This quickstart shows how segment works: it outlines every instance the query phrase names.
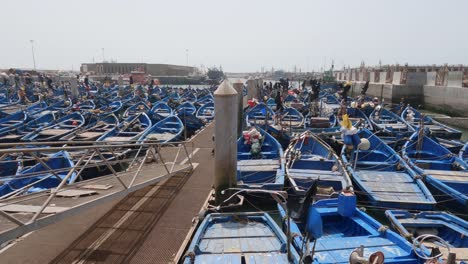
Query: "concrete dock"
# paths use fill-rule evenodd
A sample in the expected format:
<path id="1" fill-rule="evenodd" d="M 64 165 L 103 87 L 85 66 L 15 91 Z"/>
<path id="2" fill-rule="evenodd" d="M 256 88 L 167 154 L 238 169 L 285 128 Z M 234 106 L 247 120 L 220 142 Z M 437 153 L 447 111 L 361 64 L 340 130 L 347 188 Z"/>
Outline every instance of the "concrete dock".
<path id="1" fill-rule="evenodd" d="M 194 147 L 189 149 L 195 169 L 190 174 L 182 173 L 177 173 L 169 178 L 152 185 L 147 186 L 120 199 L 112 200 L 61 221 L 25 235 L 1 251 L 0 256 L 3 263 L 168 263 L 172 262 L 192 226 L 192 221 L 206 200 L 212 187 L 213 179 L 213 161 L 212 150 L 214 146 L 212 139 L 214 124 L 212 123 L 191 139 Z M 144 165 L 142 174 L 151 173 L 152 165 Z M 179 159 L 184 160 L 183 155 Z"/>

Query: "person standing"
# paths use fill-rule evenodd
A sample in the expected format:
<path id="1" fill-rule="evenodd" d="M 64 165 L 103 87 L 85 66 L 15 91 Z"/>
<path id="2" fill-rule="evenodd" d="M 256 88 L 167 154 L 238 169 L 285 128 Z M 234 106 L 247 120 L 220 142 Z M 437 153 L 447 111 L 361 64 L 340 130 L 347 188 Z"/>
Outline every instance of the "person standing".
<path id="1" fill-rule="evenodd" d="M 278 91 L 277 92 L 275 99 L 276 107 L 276 111 L 282 112 L 284 109 L 282 102 L 281 93 L 282 92 Z"/>

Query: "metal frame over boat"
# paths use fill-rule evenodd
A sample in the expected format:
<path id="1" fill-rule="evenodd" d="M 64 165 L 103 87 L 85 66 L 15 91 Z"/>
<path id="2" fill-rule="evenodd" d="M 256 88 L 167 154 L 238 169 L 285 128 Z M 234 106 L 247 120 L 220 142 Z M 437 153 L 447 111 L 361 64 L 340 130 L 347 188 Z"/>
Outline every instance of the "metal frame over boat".
<path id="1" fill-rule="evenodd" d="M 306 131 L 296 138 L 285 152 L 285 156 L 288 160 L 286 170 L 287 180 L 294 192 L 304 194 L 312 185 L 318 179 L 320 194 L 325 197 L 329 198 L 335 196 L 343 190 L 352 190 L 352 183 L 344 165 L 331 147 L 317 136 L 310 132 Z"/>

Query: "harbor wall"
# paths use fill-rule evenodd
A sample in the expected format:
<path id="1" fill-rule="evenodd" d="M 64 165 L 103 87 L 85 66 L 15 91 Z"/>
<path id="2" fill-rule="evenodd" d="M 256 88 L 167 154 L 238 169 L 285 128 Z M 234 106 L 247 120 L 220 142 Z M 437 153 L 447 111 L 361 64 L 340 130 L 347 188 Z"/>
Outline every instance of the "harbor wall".
<path id="1" fill-rule="evenodd" d="M 405 102 L 409 103 L 413 105 L 418 105 L 423 104 L 423 99 L 422 94 L 423 86 L 419 85 L 398 85 L 394 84 L 374 83 L 369 83 L 369 87 L 367 91 L 367 95 L 377 97 L 382 100 L 383 99 L 388 103 L 400 103 L 401 98 L 405 98 Z M 355 82 L 353 90 L 351 94 L 352 96 L 356 96 L 360 94 L 361 90 L 365 83 L 366 82 Z"/>
<path id="2" fill-rule="evenodd" d="M 461 67 L 456 68 L 447 66 L 437 69 L 428 67 L 420 69 L 409 69 L 408 66 L 383 69 L 371 69 L 361 68 L 344 70 L 344 72 L 335 72 L 335 77 L 339 81 L 353 81 L 354 83 L 350 94 L 353 96 L 359 95 L 367 79 L 370 83 L 366 94 L 383 99 L 388 103 L 399 103 L 402 97 L 406 103 L 416 106 L 420 105 L 426 108 L 456 116 L 468 117 L 468 69 Z"/>
<path id="3" fill-rule="evenodd" d="M 425 107 L 431 109 L 453 115 L 468 117 L 468 88 L 445 86 L 438 86 L 424 85 L 423 90 L 424 103 Z"/>

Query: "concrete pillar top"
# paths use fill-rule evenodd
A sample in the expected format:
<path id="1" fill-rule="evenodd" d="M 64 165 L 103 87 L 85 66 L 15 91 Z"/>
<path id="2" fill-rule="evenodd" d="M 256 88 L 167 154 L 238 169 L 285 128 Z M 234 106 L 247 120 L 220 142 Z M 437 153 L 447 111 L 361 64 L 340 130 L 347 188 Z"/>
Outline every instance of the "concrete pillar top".
<path id="1" fill-rule="evenodd" d="M 217 89 L 214 93 L 215 96 L 230 96 L 237 95 L 237 92 L 233 87 L 228 80 L 224 80 Z"/>

